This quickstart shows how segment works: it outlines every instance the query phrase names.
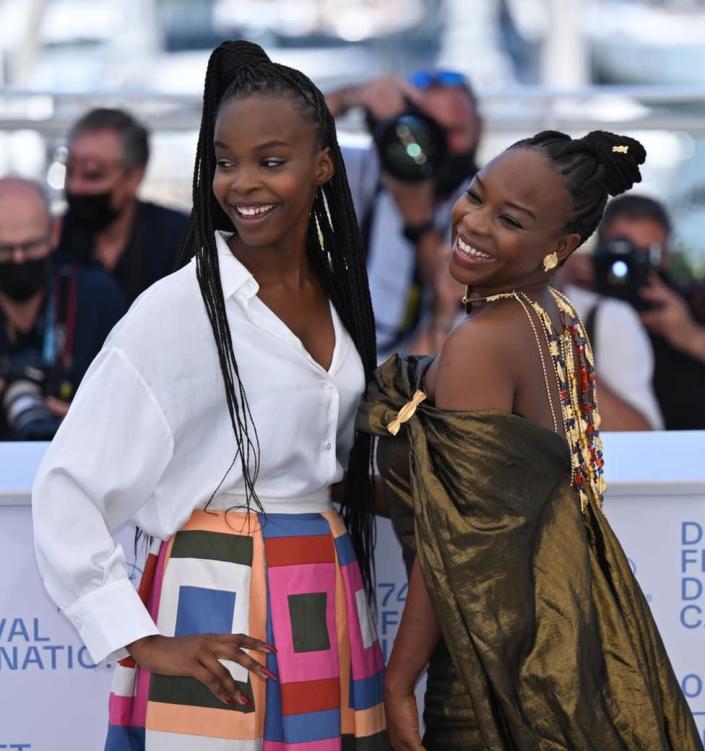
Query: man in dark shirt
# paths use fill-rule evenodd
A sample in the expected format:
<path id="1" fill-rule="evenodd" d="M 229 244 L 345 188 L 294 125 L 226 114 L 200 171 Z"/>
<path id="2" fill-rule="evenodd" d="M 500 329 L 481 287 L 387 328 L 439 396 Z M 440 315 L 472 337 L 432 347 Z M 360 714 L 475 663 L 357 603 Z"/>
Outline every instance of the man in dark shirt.
<path id="1" fill-rule="evenodd" d="M 653 385 L 664 419 L 666 430 L 705 429 L 705 318 L 702 314 L 702 297 L 693 283 L 682 289 L 674 282 L 669 272 L 672 258 L 669 246 L 671 221 L 664 207 L 652 198 L 631 194 L 616 198 L 609 203 L 598 231 L 598 239 L 600 246 L 616 238 L 626 239 L 646 254 L 657 245 L 661 259 L 659 268 L 652 274 L 648 285 L 640 293 L 650 308 L 641 313 L 641 320 L 649 332 L 654 354 L 655 363 Z"/>
<path id="2" fill-rule="evenodd" d="M 68 210 L 64 217 L 58 253 L 61 259 L 73 261 L 85 266 L 96 266 L 104 269 L 115 279 L 130 303 L 149 286 L 172 271 L 189 220 L 185 214 L 137 198 L 138 189 L 144 177 L 149 155 L 148 132 L 132 116 L 121 110 L 101 108 L 90 111 L 75 124 L 69 133 L 67 170 L 65 186 Z"/>
<path id="3" fill-rule="evenodd" d="M 0 180 L 0 440 L 47 439 L 53 435 L 90 363 L 100 350 L 107 335 L 126 310 L 124 296 L 110 277 L 99 269 L 84 269 L 75 264 L 57 264 L 53 253 L 58 239 L 58 223 L 50 218 L 47 198 L 41 186 L 25 179 L 8 177 Z"/>

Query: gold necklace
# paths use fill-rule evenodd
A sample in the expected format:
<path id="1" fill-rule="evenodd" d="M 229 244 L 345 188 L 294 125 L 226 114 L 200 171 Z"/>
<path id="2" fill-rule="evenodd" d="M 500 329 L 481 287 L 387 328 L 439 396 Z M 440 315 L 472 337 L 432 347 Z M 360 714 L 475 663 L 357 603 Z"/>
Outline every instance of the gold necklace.
<path id="1" fill-rule="evenodd" d="M 518 290 L 514 290 L 506 293 L 501 293 L 481 298 L 476 298 L 475 301 L 493 302 L 504 299 L 515 299 L 521 306 L 531 327 L 537 347 L 539 355 L 547 398 L 552 418 L 554 432 L 559 433 L 558 422 L 552 392 L 550 387 L 544 353 L 534 321 L 527 306 L 527 302 L 531 302 L 526 294 Z"/>
<path id="2" fill-rule="evenodd" d="M 591 497 L 601 509 L 606 486 L 603 475 L 603 464 L 602 442 L 599 434 L 600 418 L 597 406 L 593 353 L 584 327 L 573 307 L 565 296 L 552 288 L 548 288 L 565 323 L 561 332 L 556 330 L 549 315 L 543 307 L 519 290 L 477 298 L 472 301 L 493 302 L 504 299 L 515 299 L 521 306 L 530 323 L 539 352 L 545 385 L 554 425 L 554 431 L 558 433 L 558 425 L 542 347 L 530 309 L 540 322 L 551 359 L 559 397 L 560 409 L 566 440 L 570 450 L 571 472 L 571 482 L 578 493 L 582 512 L 586 513 Z M 581 375 L 580 384 L 577 379 L 578 364 Z M 576 350 L 579 356 L 576 364 Z"/>
<path id="3" fill-rule="evenodd" d="M 548 402 L 552 418 L 554 432 L 558 433 L 559 431 L 556 413 L 554 406 L 553 393 L 549 383 L 547 368 L 545 362 L 543 347 L 541 345 L 534 321 L 530 313 L 524 298 L 528 299 L 526 295 L 522 293 L 515 293 L 515 299 L 520 303 L 530 325 L 535 339 L 539 355 Z"/>

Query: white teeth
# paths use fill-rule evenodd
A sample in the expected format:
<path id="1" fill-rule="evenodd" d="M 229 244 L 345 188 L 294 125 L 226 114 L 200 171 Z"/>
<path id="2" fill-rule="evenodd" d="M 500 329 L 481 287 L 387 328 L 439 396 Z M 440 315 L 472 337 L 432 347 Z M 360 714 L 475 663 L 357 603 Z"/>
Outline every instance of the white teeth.
<path id="1" fill-rule="evenodd" d="M 465 242 L 463 240 L 459 235 L 457 241 L 458 248 L 465 254 L 474 257 L 488 260 L 492 260 L 493 256 L 482 252 L 471 246 Z"/>
<path id="2" fill-rule="evenodd" d="M 265 213 L 269 211 L 274 208 L 274 204 L 268 204 L 270 205 L 265 205 L 245 207 L 235 207 L 238 213 L 244 216 L 254 216 Z"/>

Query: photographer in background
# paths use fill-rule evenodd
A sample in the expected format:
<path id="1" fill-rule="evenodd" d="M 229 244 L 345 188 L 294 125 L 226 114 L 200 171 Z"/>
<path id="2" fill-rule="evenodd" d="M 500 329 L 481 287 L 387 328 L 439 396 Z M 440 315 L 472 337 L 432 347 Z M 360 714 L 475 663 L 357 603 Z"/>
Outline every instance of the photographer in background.
<path id="1" fill-rule="evenodd" d="M 648 335 L 635 309 L 625 301 L 593 292 L 595 285 L 594 261 L 591 253 L 578 251 L 571 255 L 557 273 L 555 283 L 570 299 L 584 323 L 594 351 L 596 372 L 599 380 L 600 411 L 602 419 L 602 429 L 608 431 L 638 431 L 664 428 L 663 420 L 653 387 L 654 357 Z"/>
<path id="2" fill-rule="evenodd" d="M 52 253 L 58 241 L 58 223 L 50 217 L 47 197 L 39 183 L 16 177 L 0 178 L 0 440 L 48 440 L 53 436 L 85 371 L 102 346 L 104 339 L 126 309 L 123 295 L 110 278 L 101 271 L 80 269 L 75 265 L 56 266 L 53 262 Z"/>
<path id="3" fill-rule="evenodd" d="M 482 126 L 474 95 L 466 77 L 454 71 L 420 71 L 405 81 L 393 75 L 327 94 L 326 101 L 336 117 L 355 107 L 364 109 L 374 145 L 368 149 L 344 147 L 343 154 L 366 250 L 369 281 L 377 331 L 378 355 L 381 360 L 395 351 L 437 351 L 457 315 L 463 291 L 449 276 L 448 265 L 451 208 L 477 170 L 475 157 Z"/>
<path id="4" fill-rule="evenodd" d="M 65 187 L 68 209 L 63 219 L 58 255 L 60 259 L 105 269 L 115 280 L 130 303 L 149 286 L 174 270 L 175 258 L 185 234 L 188 218 L 185 214 L 153 203 L 139 200 L 136 195 L 144 178 L 149 156 L 148 131 L 128 113 L 117 109 L 100 108 L 90 111 L 74 124 L 68 136 L 68 156 Z"/>
<path id="5" fill-rule="evenodd" d="M 653 386 L 663 414 L 666 428 L 674 430 L 705 429 L 705 317 L 702 313 L 702 298 L 697 295 L 697 287 L 692 283 L 686 288 L 679 288 L 669 273 L 672 257 L 669 241 L 671 232 L 671 221 L 664 207 L 653 199 L 638 195 L 627 195 L 613 200 L 608 204 L 598 231 L 598 246 L 603 247 L 617 240 L 628 241 L 652 269 L 639 291 L 641 319 L 649 332 L 655 359 Z"/>

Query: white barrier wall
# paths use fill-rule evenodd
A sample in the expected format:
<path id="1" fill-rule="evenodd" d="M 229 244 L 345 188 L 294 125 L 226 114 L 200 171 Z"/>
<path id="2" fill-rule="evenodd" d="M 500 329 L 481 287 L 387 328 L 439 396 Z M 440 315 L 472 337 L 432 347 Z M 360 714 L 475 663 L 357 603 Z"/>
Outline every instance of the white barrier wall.
<path id="1" fill-rule="evenodd" d="M 106 724 L 110 667 L 95 667 L 73 630 L 44 594 L 34 563 L 28 490 L 45 446 L 41 444 L 0 444 L 0 750 L 27 751 L 94 751 L 102 748 Z M 608 481 L 607 514 L 620 538 L 653 609 L 675 669 L 705 739 L 705 433 L 675 433 L 609 434 L 605 437 Z M 383 648 L 388 654 L 402 613 L 406 590 L 405 575 L 399 548 L 388 521 L 380 522 L 377 551 L 379 630 Z M 119 536 L 132 561 L 133 539 L 130 529 Z"/>

